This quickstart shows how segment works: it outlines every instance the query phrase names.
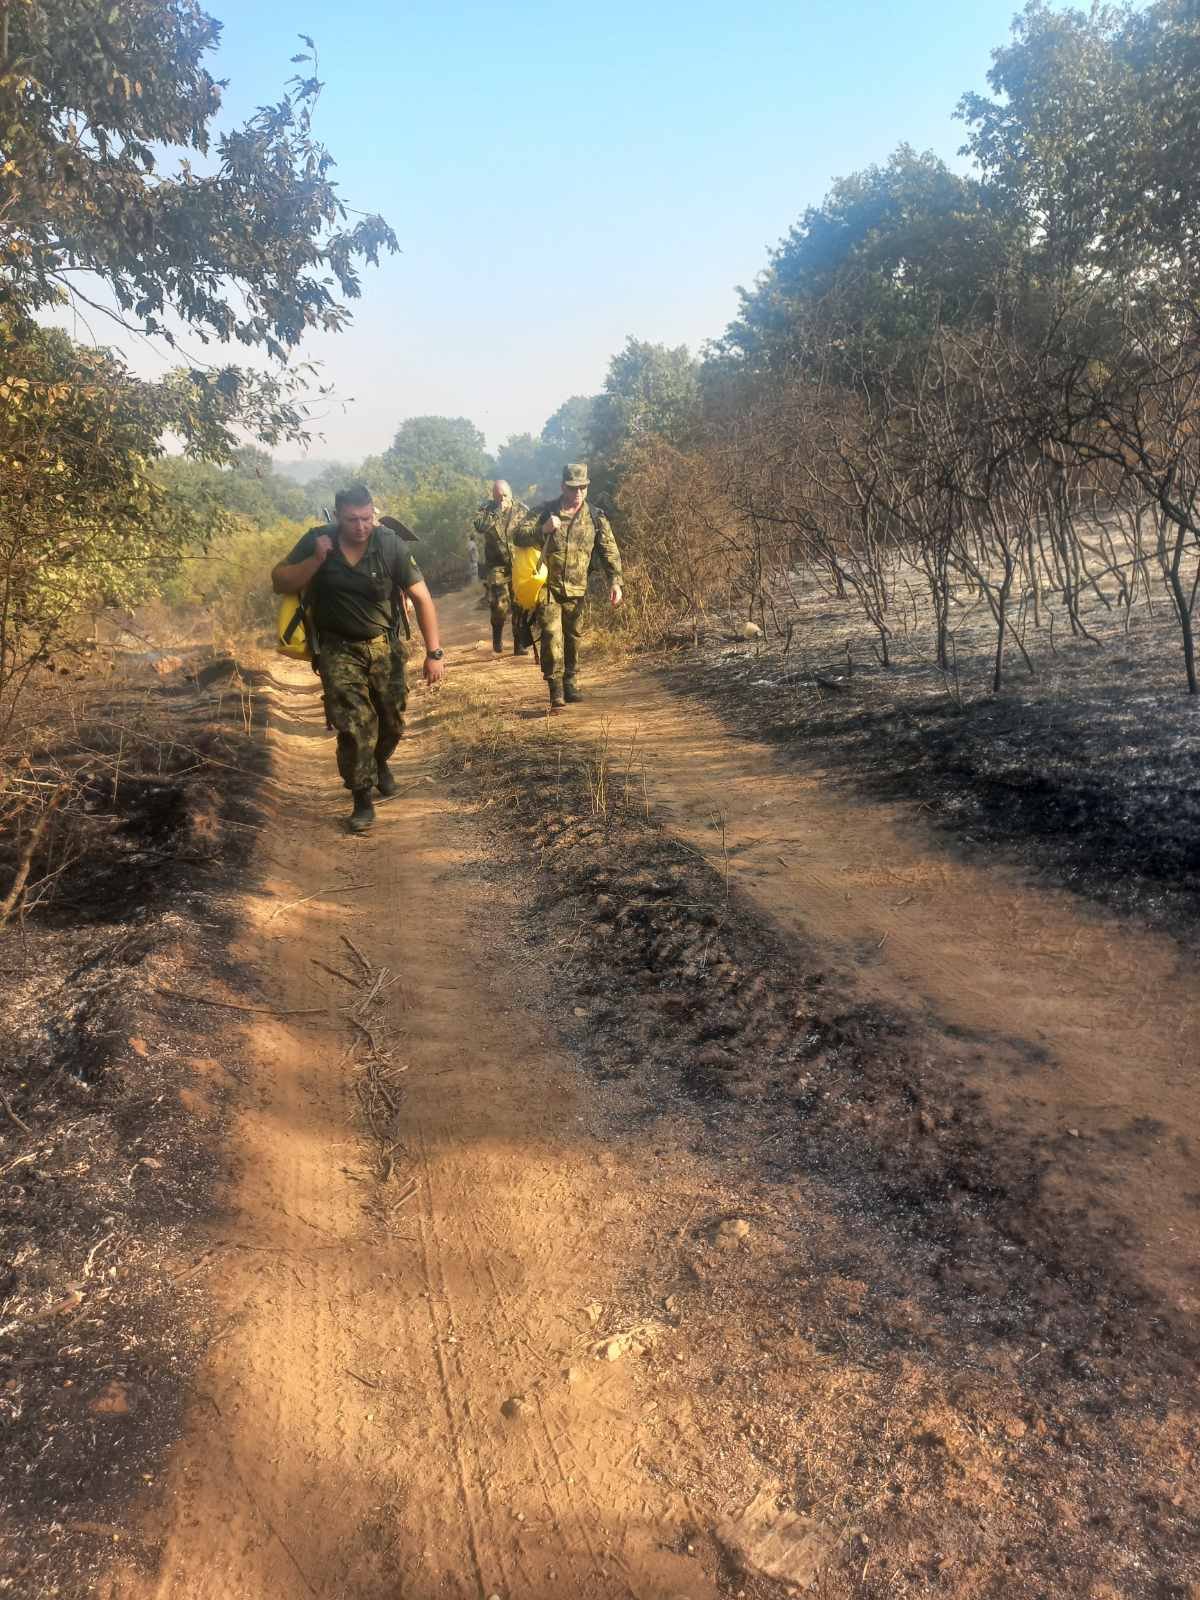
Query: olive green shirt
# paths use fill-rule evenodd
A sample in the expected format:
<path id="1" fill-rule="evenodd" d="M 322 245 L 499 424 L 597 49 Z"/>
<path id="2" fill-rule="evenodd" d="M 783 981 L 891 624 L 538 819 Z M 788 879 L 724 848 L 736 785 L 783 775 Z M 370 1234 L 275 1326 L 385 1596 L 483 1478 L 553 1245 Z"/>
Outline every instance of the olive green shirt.
<path id="1" fill-rule="evenodd" d="M 306 593 L 313 612 L 317 636 L 333 635 L 356 642 L 385 635 L 393 624 L 392 596 L 395 590 L 407 590 L 423 579 L 418 566 L 397 534 L 377 525 L 358 564 L 350 564 L 342 555 L 333 526 L 322 526 L 309 529 L 284 560 L 288 566 L 308 560 L 315 552 L 317 538 L 323 534 L 334 538 L 334 546 L 313 578 Z"/>

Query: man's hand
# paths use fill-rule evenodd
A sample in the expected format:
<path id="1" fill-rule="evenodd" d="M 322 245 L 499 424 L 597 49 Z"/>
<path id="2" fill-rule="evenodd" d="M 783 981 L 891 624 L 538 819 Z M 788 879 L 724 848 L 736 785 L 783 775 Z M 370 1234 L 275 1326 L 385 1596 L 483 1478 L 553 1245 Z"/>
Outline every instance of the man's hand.
<path id="1" fill-rule="evenodd" d="M 623 589 L 621 583 L 613 583 L 610 594 L 610 602 L 612 606 L 616 607 L 621 605 L 623 601 Z"/>
<path id="2" fill-rule="evenodd" d="M 332 538 L 325 534 L 319 534 L 315 541 L 313 554 L 319 565 L 323 565 L 325 560 L 332 550 L 333 546 Z"/>
<path id="3" fill-rule="evenodd" d="M 431 659 L 427 656 L 424 665 L 424 678 L 426 683 L 432 686 L 442 681 L 444 674 L 445 664 L 444 659 Z"/>
<path id="4" fill-rule="evenodd" d="M 545 520 L 541 526 L 541 532 L 547 537 L 558 531 L 561 525 L 560 518 L 556 515 L 551 514 Z"/>

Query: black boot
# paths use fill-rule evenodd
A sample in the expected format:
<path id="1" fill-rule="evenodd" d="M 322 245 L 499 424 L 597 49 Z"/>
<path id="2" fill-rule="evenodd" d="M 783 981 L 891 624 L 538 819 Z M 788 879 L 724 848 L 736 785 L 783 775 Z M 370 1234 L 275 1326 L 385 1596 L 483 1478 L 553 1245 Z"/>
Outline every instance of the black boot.
<path id="1" fill-rule="evenodd" d="M 566 703 L 571 704 L 580 702 L 584 698 L 574 678 L 565 678 L 563 688 Z"/>
<path id="2" fill-rule="evenodd" d="M 503 654 L 503 641 L 504 621 L 502 619 L 498 621 L 493 620 L 492 625 L 492 631 L 493 651 L 498 655 Z"/>
<path id="3" fill-rule="evenodd" d="M 550 679 L 549 686 L 550 708 L 552 712 L 562 710 L 565 704 L 563 688 L 561 681 L 556 679 Z"/>
<path id="4" fill-rule="evenodd" d="M 353 790 L 354 808 L 348 822 L 348 827 L 351 832 L 362 833 L 368 830 L 375 821 L 375 814 L 371 799 L 371 790 L 367 788 Z"/>
<path id="5" fill-rule="evenodd" d="M 389 798 L 397 792 L 397 783 L 389 768 L 387 761 L 378 761 L 377 766 L 377 787 L 382 797 Z"/>

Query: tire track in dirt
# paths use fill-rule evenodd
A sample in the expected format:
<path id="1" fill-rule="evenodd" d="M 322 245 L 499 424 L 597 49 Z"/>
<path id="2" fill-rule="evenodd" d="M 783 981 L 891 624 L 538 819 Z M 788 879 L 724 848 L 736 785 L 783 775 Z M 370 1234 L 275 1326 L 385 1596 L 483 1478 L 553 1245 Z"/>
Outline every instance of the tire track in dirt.
<path id="1" fill-rule="evenodd" d="M 1194 1219 L 1200 1188 L 1200 1080 L 1193 1069 L 1200 1030 L 1200 980 L 1194 956 L 1166 935 L 1145 930 L 1059 890 L 1032 885 L 1001 861 L 968 862 L 924 828 L 914 808 L 851 798 L 793 751 L 785 761 L 773 746 L 732 733 L 716 713 L 672 693 L 656 676 L 599 664 L 586 675 L 587 699 L 553 722 L 556 735 L 605 742 L 618 773 L 627 769 L 662 819 L 784 931 L 818 941 L 848 983 L 876 1001 L 919 1017 L 932 1032 L 956 1040 L 965 1080 L 978 1089 L 995 1117 L 1051 1151 L 1054 1166 L 1044 1181 L 1067 1207 L 1115 1204 L 1136 1230 L 1128 1266 L 1185 1315 L 1200 1311 L 1200 1241 Z M 545 687 L 528 662 L 497 661 L 482 649 L 488 698 L 512 717 L 542 719 Z"/>
<path id="2" fill-rule="evenodd" d="M 701 1530 L 762 1491 L 766 1505 L 816 1513 L 838 1549 L 821 1593 L 874 1600 L 944 1591 L 981 1600 L 1012 1590 L 1105 1600 L 1187 1592 L 1197 1573 L 1197 1508 L 1187 1464 L 1197 1459 L 1193 1326 L 1136 1283 L 1114 1246 L 1128 1234 L 1099 1194 L 1090 1210 L 1044 1183 L 1045 1156 L 1022 1130 L 987 1113 L 952 1042 L 856 993 L 819 943 L 772 934 L 745 894 L 722 891 L 723 871 L 677 840 L 610 771 L 606 805 L 598 776 L 599 725 L 560 717 L 533 738 L 483 723 L 446 778 L 473 798 L 500 860 L 531 887 L 536 920 L 530 941 L 540 963 L 558 969 L 566 1032 L 597 1087 L 624 1082 L 637 1126 L 654 1125 L 666 1184 L 684 1146 L 707 1172 L 708 1195 L 684 1211 L 674 1288 L 663 1309 L 688 1335 L 657 1371 L 680 1429 L 679 1452 L 692 1451 Z"/>
<path id="3" fill-rule="evenodd" d="M 428 779 L 440 733 L 423 694 L 396 765 L 402 797 L 381 807 L 375 831 L 354 841 L 339 826 L 345 807 L 308 671 L 275 666 L 271 731 L 274 825 L 263 841 L 264 881 L 245 896 L 246 929 L 235 954 L 259 1004 L 280 1008 L 246 1030 L 251 1076 L 236 1118 L 227 1221 L 199 1247 L 217 1249 L 218 1327 L 167 1484 L 144 1521 L 160 1552 L 155 1572 L 117 1570 L 104 1587 L 111 1600 L 281 1600 L 305 1593 L 351 1600 L 436 1597 L 613 1600 L 713 1600 L 713 1579 L 679 1550 L 688 1508 L 665 1483 L 638 1471 L 641 1401 L 633 1372 L 594 1361 L 583 1308 L 613 1298 L 629 1270 L 630 1223 L 654 1205 L 641 1164 L 626 1178 L 600 1150 L 580 1081 L 546 1023 L 526 1009 L 502 931 L 520 908 L 470 874 L 455 809 Z M 405 1069 L 393 1184 L 380 1187 L 356 1125 L 349 1033 L 337 1011 L 347 994 L 329 968 L 345 962 L 343 934 L 400 979 L 371 1026 Z M 444 608 L 454 664 L 474 671 L 475 620 L 453 604 Z"/>
<path id="4" fill-rule="evenodd" d="M 1194 957 L 1166 936 L 1144 931 L 1059 891 L 1032 886 L 1001 862 L 969 863 L 926 834 L 910 809 L 845 798 L 797 756 L 785 763 L 770 745 L 732 735 L 716 714 L 676 697 L 652 676 L 601 672 L 571 724 L 598 736 L 603 727 L 618 765 L 631 747 L 657 813 L 784 931 L 820 941 L 858 989 L 886 1005 L 913 1012 L 959 1041 L 964 1077 L 982 1092 L 994 1115 L 1054 1148 L 1057 1169 L 1048 1182 L 1077 1203 L 1096 1191 L 1131 1218 L 1140 1240 L 1133 1267 L 1180 1311 L 1200 1311 L 1200 1250 L 1193 1207 L 1200 1188 L 1200 1084 L 1193 1069 L 1200 1028 L 1200 987 Z"/>
<path id="5" fill-rule="evenodd" d="M 673 1285 L 680 1240 L 713 1206 L 711 1183 L 661 1126 L 610 1145 L 601 1092 L 580 1077 L 558 1042 L 562 1019 L 531 1004 L 546 985 L 511 934 L 526 905 L 470 860 L 469 831 L 432 777 L 456 698 L 485 700 L 514 721 L 543 719 L 544 690 L 532 666 L 475 649 L 485 627 L 462 595 L 442 607 L 455 688 L 433 716 L 423 694 L 397 765 L 401 791 L 366 839 L 349 840 L 338 825 L 346 808 L 308 673 L 277 667 L 272 728 L 274 827 L 262 844 L 272 872 L 246 897 L 247 931 L 237 952 L 258 1004 L 327 1010 L 315 1019 L 263 1019 L 248 1034 L 254 1071 L 239 1111 L 227 1223 L 218 1231 L 220 1327 L 162 1502 L 146 1519 L 162 1550 L 156 1573 L 121 1571 L 105 1589 L 111 1600 L 276 1600 L 307 1592 L 341 1600 L 502 1597 L 506 1600 L 714 1600 L 714 1560 L 688 1557 L 693 1520 L 686 1485 L 720 1494 L 702 1406 L 675 1392 L 670 1426 L 646 1424 L 656 1393 L 672 1394 L 668 1352 L 646 1366 L 595 1361 L 596 1311 Z M 1148 967 L 1141 937 L 1104 921 L 1121 959 L 1109 1016 L 1124 1016 L 1137 1073 L 1116 1046 L 1089 1057 L 1089 990 L 1107 970 L 1093 925 L 1063 895 L 1040 898 L 1002 873 L 966 870 L 878 811 L 832 797 L 650 681 L 607 672 L 585 705 L 553 723 L 554 735 L 601 734 L 645 763 L 648 793 L 688 841 L 782 926 L 832 940 L 864 989 L 892 1003 L 927 999 L 969 1045 L 982 1040 L 1012 1079 L 978 1084 L 1005 1116 L 1063 1140 L 1064 1182 L 1082 1184 L 1060 1123 L 1071 1114 L 1089 1156 L 1098 1146 L 1106 1100 L 1129 1122 L 1153 1096 L 1187 1009 L 1164 1018 L 1135 980 L 1139 970 L 1159 982 L 1176 969 Z M 343 960 L 342 934 L 401 977 L 372 1026 L 405 1069 L 394 1182 L 380 1188 L 358 1130 L 340 981 L 325 970 Z M 1153 1170 L 1143 1155 L 1163 1133 L 1128 1151 L 1117 1197 L 1143 1221 L 1147 1275 L 1186 1285 L 1187 1254 L 1153 1210 L 1182 1169 Z M 1003 929 L 1010 904 L 1038 926 L 1037 955 L 1066 951 L 1080 971 L 1039 1009 L 1016 988 L 1010 940 L 978 928 L 980 904 Z M 917 898 L 886 909 L 907 931 L 880 920 L 880 894 Z M 760 1333 L 738 1326 L 727 1337 L 753 1344 Z M 1170 1115 L 1188 1115 L 1188 1086 Z"/>

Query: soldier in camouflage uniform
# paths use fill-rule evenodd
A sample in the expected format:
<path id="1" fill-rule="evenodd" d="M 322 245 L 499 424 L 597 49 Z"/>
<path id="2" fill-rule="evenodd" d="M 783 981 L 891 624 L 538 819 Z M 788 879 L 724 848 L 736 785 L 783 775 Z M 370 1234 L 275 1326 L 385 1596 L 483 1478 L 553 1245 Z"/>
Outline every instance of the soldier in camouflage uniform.
<path id="1" fill-rule="evenodd" d="M 533 634 L 539 640 L 541 671 L 548 684 L 552 711 L 583 699 L 577 680 L 579 647 L 584 634 L 588 579 L 592 556 L 597 557 L 609 583 L 611 605 L 620 605 L 623 598 L 621 556 L 605 512 L 587 504 L 589 477 L 587 463 L 570 463 L 564 470 L 561 496 L 540 506 L 513 534 L 513 543 L 522 547 L 541 546 L 548 573 L 545 598 L 532 617 Z"/>
<path id="2" fill-rule="evenodd" d="M 483 579 L 488 597 L 492 629 L 493 649 L 496 654 L 502 654 L 504 623 L 511 610 L 513 617 L 514 652 L 519 655 L 526 653 L 528 648 L 527 626 L 522 612 L 513 604 L 510 586 L 512 558 L 511 543 L 513 530 L 529 515 L 528 508 L 513 496 L 509 484 L 502 479 L 492 483 L 491 497 L 481 505 L 472 526 L 483 542 Z"/>
<path id="3" fill-rule="evenodd" d="M 318 656 L 328 716 L 337 733 L 338 772 L 355 800 L 348 828 L 361 833 L 373 823 L 372 788 L 387 798 L 397 791 L 387 763 L 401 737 L 407 694 L 405 648 L 397 633 L 398 608 L 410 596 L 426 646 L 424 677 L 431 685 L 441 679 L 444 666 L 435 607 L 428 589 L 399 532 L 378 524 L 370 493 L 362 486 L 336 494 L 336 525 L 311 528 L 271 574 L 276 594 L 305 594 L 306 617 Z"/>

